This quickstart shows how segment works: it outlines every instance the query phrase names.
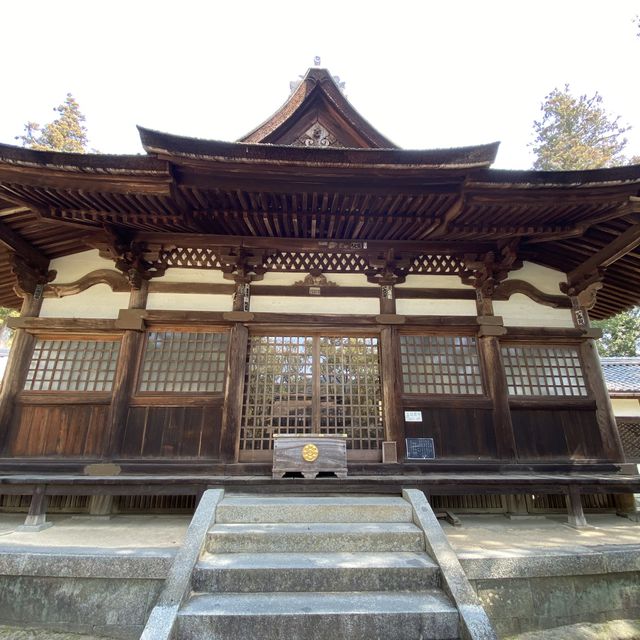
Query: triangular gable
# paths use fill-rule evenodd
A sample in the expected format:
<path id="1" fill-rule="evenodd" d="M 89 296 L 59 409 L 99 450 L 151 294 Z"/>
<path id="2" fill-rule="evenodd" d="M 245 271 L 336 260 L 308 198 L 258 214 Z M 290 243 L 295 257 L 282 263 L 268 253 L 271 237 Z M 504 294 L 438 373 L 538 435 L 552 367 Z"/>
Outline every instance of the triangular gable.
<path id="1" fill-rule="evenodd" d="M 373 127 L 352 107 L 327 69 L 311 68 L 306 74 L 284 105 L 264 123 L 238 141 L 240 142 L 263 143 L 297 146 L 362 148 L 398 148 Z"/>

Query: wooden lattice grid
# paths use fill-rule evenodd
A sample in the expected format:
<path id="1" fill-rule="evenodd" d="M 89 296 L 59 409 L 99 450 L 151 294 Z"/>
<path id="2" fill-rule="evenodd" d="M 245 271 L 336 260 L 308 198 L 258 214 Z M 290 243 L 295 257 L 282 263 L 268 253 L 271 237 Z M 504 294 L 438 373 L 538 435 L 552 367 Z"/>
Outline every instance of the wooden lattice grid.
<path id="1" fill-rule="evenodd" d="M 378 450 L 384 438 L 379 371 L 378 340 L 372 337 L 282 336 L 252 336 L 249 343 L 240 442 L 240 449 L 246 451 L 267 451 L 273 448 L 273 434 L 302 434 L 306 433 L 347 434 L 347 448 L 355 450 Z"/>
<path id="2" fill-rule="evenodd" d="M 379 366 L 378 339 L 374 337 L 320 337 L 320 433 L 329 434 L 348 433 L 347 447 L 356 450 L 381 449 L 384 436 Z"/>
<path id="3" fill-rule="evenodd" d="M 483 393 L 482 377 L 475 336 L 438 335 L 400 335 L 401 362 L 403 377 L 403 388 L 405 393 L 436 395 L 477 395 Z"/>
<path id="4" fill-rule="evenodd" d="M 316 252 L 277 251 L 267 254 L 262 265 L 267 271 L 306 272 L 316 271 L 324 273 L 363 273 L 370 268 L 367 256 L 352 252 Z M 175 247 L 161 251 L 159 263 L 169 268 L 221 269 L 224 265 L 215 248 L 205 248 Z M 443 275 L 458 275 L 463 269 L 463 262 L 457 256 L 424 254 L 414 258 L 409 265 L 408 272 L 416 274 Z"/>
<path id="5" fill-rule="evenodd" d="M 35 344 L 24 387 L 25 391 L 58 391 L 103 392 L 111 391 L 115 374 L 120 345 L 119 340 L 62 340 L 38 339 Z"/>
<path id="6" fill-rule="evenodd" d="M 508 385 L 508 393 L 512 396 L 587 396 L 588 394 L 577 349 L 569 346 L 553 346 L 549 347 L 518 345 L 503 345 L 501 349 L 505 372 Z"/>
<path id="7" fill-rule="evenodd" d="M 228 336 L 227 332 L 148 331 L 139 384 L 139 392 L 200 393 L 222 393 L 224 388 Z"/>
<path id="8" fill-rule="evenodd" d="M 623 419 L 618 421 L 618 429 L 622 444 L 624 453 L 627 460 L 640 460 L 640 421 L 626 421 Z"/>

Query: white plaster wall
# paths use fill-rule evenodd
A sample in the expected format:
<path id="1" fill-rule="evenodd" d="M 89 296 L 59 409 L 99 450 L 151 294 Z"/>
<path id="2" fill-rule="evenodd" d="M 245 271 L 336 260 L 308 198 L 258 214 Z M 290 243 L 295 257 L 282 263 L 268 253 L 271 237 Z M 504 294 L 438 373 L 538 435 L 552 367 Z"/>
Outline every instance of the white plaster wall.
<path id="1" fill-rule="evenodd" d="M 233 284 L 233 280 L 226 280 L 222 271 L 218 269 L 201 269 L 179 268 L 169 268 L 162 277 L 157 278 L 153 278 L 153 282 L 197 283 L 216 284 Z"/>
<path id="2" fill-rule="evenodd" d="M 457 300 L 445 299 L 441 300 L 421 299 L 396 299 L 396 312 L 401 315 L 437 315 L 472 316 L 477 316 L 475 300 Z"/>
<path id="3" fill-rule="evenodd" d="M 612 404 L 615 417 L 640 417 L 640 400 L 636 399 L 631 399 L 614 398 L 611 400 Z"/>
<path id="4" fill-rule="evenodd" d="M 181 310 L 190 311 L 218 311 L 225 312 L 232 311 L 233 301 L 232 295 L 218 294 L 190 294 L 168 293 L 159 293 L 155 292 L 149 294 L 146 308 L 149 310 L 166 310 L 177 311 Z"/>
<path id="5" fill-rule="evenodd" d="M 77 318 L 90 318 L 113 319 L 117 318 L 120 309 L 128 308 L 130 295 L 126 292 L 114 293 L 107 284 L 98 284 L 75 295 L 58 298 L 45 298 L 40 312 L 40 317 Z"/>
<path id="6" fill-rule="evenodd" d="M 516 271 L 510 271 L 506 280 L 523 280 L 528 282 L 533 285 L 542 292 L 557 295 L 561 295 L 559 284 L 566 281 L 566 276 L 563 272 L 530 262 L 524 262 L 523 267 Z"/>
<path id="7" fill-rule="evenodd" d="M 57 274 L 54 283 L 70 283 L 75 281 L 94 270 L 101 269 L 116 269 L 113 261 L 100 257 L 97 249 L 95 249 L 51 260 L 49 269 L 57 271 Z"/>
<path id="8" fill-rule="evenodd" d="M 570 328 L 574 327 L 571 311 L 567 309 L 555 309 L 535 302 L 523 294 L 515 294 L 507 301 L 494 301 L 493 306 L 495 315 L 503 316 L 505 326 L 552 327 L 561 327 Z"/>
<path id="9" fill-rule="evenodd" d="M 311 314 L 318 313 L 327 314 L 355 314 L 376 315 L 380 313 L 379 298 L 358 298 L 298 296 L 251 296 L 250 311 L 255 312 L 294 313 Z"/>
<path id="10" fill-rule="evenodd" d="M 420 275 L 407 275 L 405 282 L 395 286 L 402 288 L 441 288 L 468 289 L 471 287 L 462 283 L 460 277 L 456 276 Z"/>

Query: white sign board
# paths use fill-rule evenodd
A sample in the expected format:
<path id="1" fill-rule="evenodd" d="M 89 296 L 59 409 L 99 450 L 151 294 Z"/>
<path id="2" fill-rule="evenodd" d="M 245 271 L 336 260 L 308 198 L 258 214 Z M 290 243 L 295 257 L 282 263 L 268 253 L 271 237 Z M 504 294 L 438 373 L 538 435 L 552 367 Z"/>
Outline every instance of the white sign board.
<path id="1" fill-rule="evenodd" d="M 405 411 L 404 416 L 405 422 L 422 422 L 422 411 Z"/>

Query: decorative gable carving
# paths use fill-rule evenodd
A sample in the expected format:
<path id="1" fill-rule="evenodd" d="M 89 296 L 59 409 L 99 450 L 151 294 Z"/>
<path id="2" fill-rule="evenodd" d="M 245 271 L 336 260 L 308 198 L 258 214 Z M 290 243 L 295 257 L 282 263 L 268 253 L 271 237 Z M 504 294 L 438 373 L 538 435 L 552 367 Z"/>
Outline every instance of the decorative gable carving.
<path id="1" fill-rule="evenodd" d="M 310 127 L 294 142 L 292 146 L 321 147 L 340 147 L 344 146 L 339 142 L 335 136 L 318 121 L 317 121 Z"/>

